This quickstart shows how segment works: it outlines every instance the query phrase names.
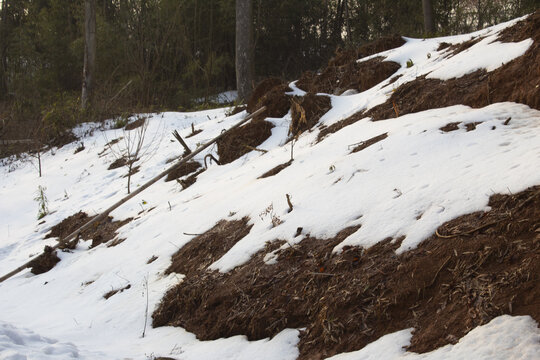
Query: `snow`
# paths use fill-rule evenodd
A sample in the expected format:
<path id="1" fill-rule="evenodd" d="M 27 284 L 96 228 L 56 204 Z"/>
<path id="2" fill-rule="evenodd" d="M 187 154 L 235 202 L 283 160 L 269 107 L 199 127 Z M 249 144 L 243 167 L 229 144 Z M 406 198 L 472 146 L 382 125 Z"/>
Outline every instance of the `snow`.
<path id="1" fill-rule="evenodd" d="M 448 345 L 428 353 L 422 354 L 411 353 L 404 350 L 410 343 L 412 329 L 408 329 L 384 336 L 375 342 L 356 352 L 341 354 L 329 358 L 326 360 L 369 360 L 373 359 L 398 360 L 402 359 L 413 360 L 447 360 L 464 359 L 487 360 L 536 360 L 540 352 L 540 332 L 535 321 L 528 316 L 512 317 L 504 314 L 494 319 L 487 324 L 473 329 L 455 345 Z"/>
<path id="2" fill-rule="evenodd" d="M 299 226 L 304 233 L 321 238 L 331 237 L 347 226 L 361 225 L 360 229 L 334 248 L 338 253 L 346 244 L 368 247 L 388 237 L 406 236 L 398 252 L 414 248 L 443 222 L 474 211 L 488 210 L 488 198 L 495 193 L 515 193 L 540 183 L 540 112 L 519 103 L 497 103 L 481 109 L 457 106 L 425 111 L 375 123 L 367 117 L 317 142 L 318 129 L 304 134 L 294 143 L 294 163 L 271 178 L 257 179 L 262 173 L 290 160 L 291 144 L 286 142 L 291 116 L 266 119 L 274 124 L 271 137 L 258 147 L 269 152 L 252 152 L 225 166 L 210 165 L 186 191 L 175 182 L 160 181 L 110 214 L 116 219 L 135 218 L 119 230 L 119 238 L 127 239 L 115 247 L 99 246 L 89 249 L 90 242 L 80 243 L 72 253 L 58 252 L 62 260 L 49 272 L 36 276 L 26 270 L 0 284 L 0 359 L 86 359 L 145 359 L 160 355 L 193 359 L 296 359 L 299 330 L 289 328 L 271 339 L 250 342 L 242 336 L 203 342 L 181 328 L 150 328 L 151 317 L 145 315 L 146 295 L 150 315 L 167 289 L 182 280 L 183 274 L 163 275 L 174 253 L 197 234 L 205 232 L 221 219 L 233 220 L 248 216 L 253 226 L 249 234 L 210 267 L 225 273 L 248 260 L 269 241 L 284 239 L 293 245 L 305 237 L 294 237 Z M 35 159 L 18 160 L 0 167 L 0 275 L 7 273 L 42 251 L 44 245 L 54 245 L 56 239 L 43 239 L 53 225 L 80 210 L 94 216 L 126 196 L 125 168 L 106 170 L 115 157 L 105 143 L 127 134 L 110 128 L 110 123 L 103 129 L 95 124 L 84 124 L 76 129 L 86 149 L 74 155 L 78 142 L 42 154 L 43 177 L 38 178 Z M 408 39 L 404 46 L 379 54 L 402 65 L 398 81 L 388 87 L 388 80 L 362 93 L 347 92 L 345 96 L 330 96 L 333 107 L 319 122 L 328 126 L 356 112 L 383 103 L 397 86 L 423 75 L 443 79 L 460 76 L 480 68 L 493 69 L 525 52 L 531 41 L 505 45 L 495 41 L 498 32 L 516 21 L 468 35 L 424 40 Z M 538 329 L 531 318 L 502 316 L 472 331 L 458 343 L 421 356 L 403 351 L 411 337 L 411 329 L 388 335 L 356 353 L 338 355 L 335 359 L 403 358 L 450 359 L 465 358 L 538 358 Z M 177 129 L 192 150 L 197 148 L 247 116 L 245 112 L 228 117 L 226 108 L 199 112 L 150 114 L 145 146 L 158 150 L 141 164 L 141 170 L 132 176 L 133 190 L 170 166 L 167 160 L 180 158 L 184 149 L 168 134 Z M 436 50 L 441 42 L 456 43 L 477 35 L 485 38 L 453 58 Z M 44 186 L 51 213 L 37 222 L 37 204 L 34 199 L 38 186 Z M 389 137 L 359 152 L 350 154 L 354 145 L 386 132 Z M 445 133 L 439 129 L 450 122 L 461 122 L 457 131 Z M 105 300 L 103 294 L 129 285 L 128 289 Z M 215 145 L 195 157 L 201 164 L 206 153 L 216 153 Z M 466 132 L 465 123 L 481 122 L 474 131 Z M 188 139 L 192 125 L 204 131 Z M 285 194 L 289 194 L 295 209 L 289 213 Z M 272 215 L 283 221 L 279 226 L 272 226 Z M 291 83 L 292 94 L 305 94 Z M 408 58 L 414 61 L 414 67 L 406 68 Z M 273 212 L 264 215 L 270 204 Z M 159 258 L 147 265 L 153 255 Z M 142 338 L 145 321 L 149 324 Z"/>

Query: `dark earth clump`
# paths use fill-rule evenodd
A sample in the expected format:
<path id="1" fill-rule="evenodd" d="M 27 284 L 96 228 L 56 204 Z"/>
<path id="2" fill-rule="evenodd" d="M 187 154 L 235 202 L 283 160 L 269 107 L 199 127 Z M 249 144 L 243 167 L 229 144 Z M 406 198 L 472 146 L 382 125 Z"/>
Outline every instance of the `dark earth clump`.
<path id="1" fill-rule="evenodd" d="M 445 132 L 450 132 L 454 131 L 459 130 L 459 124 L 461 124 L 461 122 L 451 122 L 453 123 L 449 123 L 439 129 L 442 131 Z M 470 122 L 464 124 L 466 131 L 469 132 L 475 130 L 477 125 L 481 124 L 483 122 Z"/>
<path id="2" fill-rule="evenodd" d="M 341 95 L 345 90 L 353 89 L 361 92 L 367 90 L 383 81 L 395 73 L 400 67 L 398 63 L 387 61 L 382 61 L 384 58 L 378 57 L 367 61 L 357 62 L 357 58 L 353 59 L 348 63 L 343 65 L 328 66 L 321 74 L 316 74 L 309 72 L 304 73 L 301 78 L 297 81 L 296 85 L 300 88 L 308 92 L 317 93 L 328 93 L 336 95 Z"/>
<path id="3" fill-rule="evenodd" d="M 199 162 L 195 161 L 189 161 L 175 168 L 173 171 L 169 172 L 165 180 L 166 182 L 174 180 L 190 174 L 196 171 L 201 168 L 201 164 Z"/>
<path id="4" fill-rule="evenodd" d="M 247 103 L 247 111 L 251 114 L 263 106 L 266 106 L 266 110 L 263 115 L 266 117 L 282 117 L 288 113 L 290 106 L 290 96 L 284 93 L 292 91 L 286 83 L 280 79 L 276 78 L 267 78 L 257 85 Z"/>
<path id="5" fill-rule="evenodd" d="M 264 264 L 263 257 L 277 246 L 271 246 L 255 255 L 249 262 L 225 274 L 207 271 L 205 267 L 197 268 L 198 261 L 208 256 L 215 260 L 211 250 L 198 246 L 196 254 L 200 259 L 183 271 L 189 273 L 181 283 L 167 292 L 153 315 L 154 326 L 182 326 L 203 341 L 244 334 L 251 340 L 272 337 L 285 328 L 304 328 L 299 346 L 301 359 L 321 359 L 338 353 L 357 350 L 386 334 L 411 327 L 415 328 L 409 350 L 423 353 L 457 341 L 471 330 L 502 314 L 529 315 L 540 322 L 540 185 L 513 195 L 493 195 L 488 203 L 492 210 L 462 216 L 442 225 L 437 232 L 414 249 L 397 256 L 396 251 L 403 239 L 387 239 L 368 249 L 345 247 L 339 255 L 331 250 L 359 227 L 345 229 L 332 239 L 318 239 L 308 236 L 298 244 L 277 250 L 277 263 L 270 265 Z M 190 262 L 191 253 L 178 254 L 175 262 L 181 264 Z"/>
<path id="6" fill-rule="evenodd" d="M 209 230 L 203 234 L 197 236 L 175 253 L 172 257 L 172 264 L 166 269 L 165 274 L 176 273 L 191 275 L 201 271 L 205 271 L 207 267 L 224 255 L 227 252 L 240 240 L 248 234 L 252 226 L 248 224 L 248 218 L 244 218 L 240 220 L 232 221 L 221 220 Z"/>
<path id="7" fill-rule="evenodd" d="M 310 93 L 308 93 L 304 96 L 300 97 L 296 97 L 292 100 L 291 115 L 292 120 L 290 125 L 289 132 L 292 136 L 297 136 L 303 132 L 312 128 L 319 120 L 331 107 L 331 99 L 327 96 L 321 96 Z"/>
<path id="8" fill-rule="evenodd" d="M 55 251 L 49 246 L 45 246 L 43 253 L 30 262 L 31 263 L 27 266 L 31 268 L 31 272 L 36 275 L 41 274 L 47 272 L 53 268 L 60 260 Z"/>
<path id="9" fill-rule="evenodd" d="M 133 219 L 129 218 L 122 221 L 113 221 L 112 217 L 108 216 L 107 218 L 94 224 L 89 228 L 83 231 L 80 235 L 80 239 L 91 239 L 92 241 L 91 247 L 94 247 L 102 243 L 105 243 L 112 239 L 117 235 L 116 230 L 129 222 Z M 44 238 L 58 237 L 59 239 L 63 239 L 94 218 L 89 216 L 85 213 L 81 211 L 68 217 L 61 222 L 51 228 L 51 231 Z"/>
<path id="10" fill-rule="evenodd" d="M 259 119 L 255 119 L 242 126 L 233 130 L 217 141 L 217 151 L 220 164 L 227 164 L 239 158 L 245 154 L 251 151 L 271 136 L 271 130 L 274 126 L 269 122 Z"/>

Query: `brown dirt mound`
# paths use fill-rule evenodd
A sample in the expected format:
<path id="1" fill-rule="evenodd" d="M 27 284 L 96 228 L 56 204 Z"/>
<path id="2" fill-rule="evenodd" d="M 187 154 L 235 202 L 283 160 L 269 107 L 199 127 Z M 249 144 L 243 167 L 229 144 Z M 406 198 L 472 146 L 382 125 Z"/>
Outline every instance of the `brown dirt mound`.
<path id="1" fill-rule="evenodd" d="M 60 260 L 55 251 L 49 246 L 45 246 L 43 253 L 33 260 L 31 262 L 28 267 L 30 267 L 32 273 L 36 275 L 41 274 L 47 272 L 53 268 Z"/>
<path id="2" fill-rule="evenodd" d="M 333 65 L 329 65 L 321 74 L 317 75 L 310 72 L 305 72 L 296 84 L 300 88 L 308 92 L 319 93 L 319 92 L 339 95 L 349 89 L 354 89 L 360 92 L 367 90 L 383 81 L 395 73 L 401 66 L 394 62 L 385 61 L 380 57 L 358 63 L 355 58 L 348 63 L 339 66 Z"/>
<path id="3" fill-rule="evenodd" d="M 531 34 L 535 34 L 532 38 L 536 41 L 540 41 L 538 33 L 538 27 L 540 23 L 540 10 L 538 10 L 530 16 L 524 20 L 517 23 L 514 26 L 507 28 L 500 32 L 498 39 L 498 41 L 505 42 L 519 42 L 527 39 L 531 37 Z"/>
<path id="4" fill-rule="evenodd" d="M 401 241 L 388 239 L 368 249 L 348 247 L 340 254 L 333 254 L 331 249 L 358 228 L 345 229 L 332 239 L 322 240 L 309 237 L 297 245 L 279 251 L 277 264 L 264 265 L 263 257 L 271 248 L 261 251 L 247 263 L 226 274 L 203 271 L 194 272 L 166 294 L 153 316 L 155 326 L 182 326 L 203 341 L 242 334 L 253 340 L 273 336 L 285 328 L 305 328 L 299 346 L 301 359 L 320 359 L 341 352 L 357 350 L 386 334 L 411 327 L 416 328 L 409 351 L 425 352 L 456 341 L 472 329 L 502 314 L 529 315 L 540 322 L 540 185 L 514 195 L 493 195 L 490 200 L 491 212 L 467 214 L 443 225 L 417 248 L 399 256 L 394 253 Z"/>
<path id="5" fill-rule="evenodd" d="M 91 247 L 94 247 L 102 243 L 105 243 L 112 239 L 117 235 L 116 230 L 131 221 L 133 218 L 129 218 L 122 221 L 113 221 L 113 218 L 109 216 L 105 220 L 98 222 L 81 233 L 80 238 L 83 239 L 92 239 Z M 61 239 L 69 235 L 85 224 L 93 218 L 89 216 L 85 213 L 81 211 L 66 218 L 56 225 L 52 227 L 50 233 L 45 236 L 45 238 L 57 237 Z"/>
<path id="6" fill-rule="evenodd" d="M 272 124 L 261 119 L 255 119 L 242 126 L 232 131 L 219 140 L 217 142 L 218 152 L 220 164 L 227 164 L 237 159 L 243 155 L 251 151 L 271 136 Z"/>
<path id="7" fill-rule="evenodd" d="M 534 42 L 526 53 L 522 56 L 489 73 L 484 70 L 479 70 L 465 76 L 444 81 L 422 77 L 399 87 L 384 104 L 375 107 L 366 114 L 376 120 L 388 119 L 395 116 L 394 103 L 400 115 L 460 104 L 468 105 L 474 108 L 480 108 L 493 103 L 506 101 L 522 103 L 536 109 L 540 109 L 540 72 L 537 67 L 540 62 L 540 11 L 537 11 L 534 15 L 505 30 L 501 36 L 504 40 L 521 40 L 533 37 Z"/>
<path id="8" fill-rule="evenodd" d="M 307 93 L 305 96 L 299 97 L 295 97 L 292 101 L 291 113 L 292 121 L 289 130 L 289 134 L 296 136 L 312 128 L 319 120 L 331 107 L 331 99 L 327 96 L 323 96 L 315 95 L 311 93 Z"/>
<path id="9" fill-rule="evenodd" d="M 266 172 L 259 177 L 260 178 L 264 178 L 276 175 L 284 169 L 291 165 L 293 161 L 291 160 L 287 162 L 279 165 Z"/>
<path id="10" fill-rule="evenodd" d="M 396 117 L 396 109 L 400 115 L 461 104 L 479 108 L 498 102 L 516 102 L 525 104 L 536 109 L 540 109 L 540 72 L 537 65 L 540 61 L 540 11 L 502 32 L 499 41 L 520 41 L 530 38 L 534 39 L 534 43 L 524 55 L 489 73 L 484 70 L 479 70 L 465 76 L 444 81 L 420 77 L 413 81 L 401 85 L 384 104 L 379 105 L 366 112 L 362 111 L 327 128 L 322 129 L 318 137 L 318 142 L 329 134 L 335 132 L 368 116 L 376 120 L 390 119 Z M 457 49 L 459 44 L 453 46 Z"/>
<path id="11" fill-rule="evenodd" d="M 165 272 L 166 275 L 174 272 L 189 275 L 195 274 L 199 271 L 206 272 L 206 268 L 221 257 L 235 245 L 240 240 L 248 234 L 251 229 L 252 225 L 248 225 L 248 217 L 237 221 L 229 221 L 221 220 L 212 228 L 203 234 L 197 236 L 175 253 L 172 257 L 172 262 Z"/>
<path id="12" fill-rule="evenodd" d="M 277 78 L 268 78 L 259 83 L 247 103 L 247 111 L 251 114 L 263 106 L 266 106 L 266 110 L 264 114 L 267 117 L 283 117 L 289 111 L 290 105 L 290 97 L 284 93 L 287 92 L 292 91 L 285 82 Z"/>
<path id="13" fill-rule="evenodd" d="M 397 35 L 391 36 L 385 36 L 364 45 L 358 48 L 357 53 L 357 59 L 372 55 L 399 47 L 406 43 L 406 42 L 401 36 Z"/>
<path id="14" fill-rule="evenodd" d="M 165 180 L 166 182 L 171 181 L 190 174 L 196 171 L 200 168 L 201 168 L 201 164 L 198 162 L 194 161 L 190 161 L 188 162 L 183 164 L 172 171 L 168 174 Z"/>

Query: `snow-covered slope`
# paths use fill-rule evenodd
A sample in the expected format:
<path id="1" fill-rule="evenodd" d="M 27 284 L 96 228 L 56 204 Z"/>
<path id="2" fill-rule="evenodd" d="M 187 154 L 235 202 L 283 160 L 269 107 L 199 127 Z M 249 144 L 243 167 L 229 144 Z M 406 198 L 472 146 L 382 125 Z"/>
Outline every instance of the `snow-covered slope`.
<path id="1" fill-rule="evenodd" d="M 113 248 L 103 244 L 91 249 L 89 241 L 80 243 L 72 252 L 58 252 L 61 261 L 50 271 L 36 276 L 27 270 L 0 284 L 0 359 L 145 359 L 161 356 L 183 359 L 296 359 L 298 353 L 299 329 L 286 329 L 272 339 L 249 341 L 242 336 L 203 342 L 181 328 L 165 327 L 152 329 L 150 315 L 168 288 L 182 280 L 181 274 L 164 275 L 173 253 L 222 219 L 234 220 L 248 216 L 252 229 L 229 251 L 209 267 L 224 273 L 246 262 L 269 241 L 284 239 L 289 247 L 301 241 L 307 234 L 320 238 L 332 237 L 345 227 L 361 225 L 359 229 L 334 248 L 337 253 L 346 245 L 369 247 L 387 238 L 406 237 L 397 251 L 401 253 L 416 247 L 443 223 L 464 214 L 487 209 L 489 195 L 515 193 L 540 183 L 540 112 L 522 104 L 504 102 L 477 109 L 461 105 L 425 111 L 376 122 L 367 117 L 317 142 L 318 129 L 302 134 L 294 144 L 294 163 L 275 176 L 259 179 L 262 174 L 290 159 L 291 143 L 287 141 L 291 115 L 266 119 L 274 125 L 271 137 L 258 147 L 267 152 L 253 151 L 226 166 L 210 165 L 188 189 L 163 179 L 110 214 L 116 219 L 135 218 L 120 229 L 118 237 L 127 239 Z M 126 168 L 107 169 L 116 158 L 106 143 L 126 135 L 123 131 L 110 129 L 112 122 L 103 128 L 95 124 L 82 124 L 77 130 L 85 149 L 76 153 L 78 142 L 42 154 L 43 176 L 39 179 L 34 159 L 17 160 L 0 167 L 0 275 L 7 273 L 41 252 L 45 245 L 55 245 L 56 239 L 43 239 L 52 226 L 80 210 L 95 216 L 126 195 Z M 378 54 L 403 65 L 396 75 L 403 75 L 389 87 L 389 80 L 359 94 L 331 97 L 332 109 L 322 117 L 319 124 L 329 126 L 357 112 L 384 103 L 395 88 L 422 75 L 445 80 L 485 68 L 490 71 L 519 56 L 532 45 L 532 39 L 510 44 L 497 42 L 497 33 L 518 20 L 468 35 L 424 40 L 408 39 L 404 46 Z M 404 352 L 411 335 L 411 328 L 386 336 L 356 353 L 337 355 L 336 359 L 404 358 L 451 359 L 468 357 L 498 359 L 532 359 L 540 357 L 539 330 L 532 318 L 503 316 L 469 333 L 457 343 L 423 355 Z M 146 146 L 158 150 L 139 165 L 141 170 L 132 176 L 132 188 L 136 188 L 171 165 L 168 160 L 181 157 L 183 150 L 170 134 L 177 129 L 193 150 L 244 118 L 246 112 L 227 117 L 227 108 L 202 112 L 150 114 Z M 441 42 L 456 43 L 480 36 L 485 38 L 452 58 L 438 49 Z M 36 220 L 38 205 L 34 199 L 39 186 L 45 187 L 50 213 L 41 221 Z M 359 152 L 351 153 L 353 146 L 386 132 L 386 138 Z M 459 123 L 457 131 L 444 132 L 439 129 L 450 123 Z M 195 159 L 202 163 L 205 154 L 216 153 L 215 145 Z M 131 286 L 106 300 L 104 293 Z M 203 131 L 188 139 L 192 125 Z M 286 194 L 290 195 L 294 210 L 289 212 Z M 475 123 L 475 129 L 469 132 L 466 125 Z M 294 237 L 301 226 L 303 235 Z M 415 65 L 406 67 L 410 58 Z M 300 95 L 302 91 L 290 85 Z"/>

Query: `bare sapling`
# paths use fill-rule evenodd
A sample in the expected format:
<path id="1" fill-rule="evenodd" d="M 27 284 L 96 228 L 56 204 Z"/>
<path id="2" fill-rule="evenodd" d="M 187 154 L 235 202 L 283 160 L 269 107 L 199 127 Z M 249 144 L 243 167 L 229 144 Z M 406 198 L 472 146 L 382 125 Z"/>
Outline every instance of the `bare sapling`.
<path id="1" fill-rule="evenodd" d="M 138 172 L 140 166 L 154 156 L 160 145 L 163 135 L 163 129 L 161 123 L 157 130 L 153 132 L 151 137 L 147 139 L 147 133 L 149 122 L 147 118 L 137 116 L 136 122 L 141 122 L 141 125 L 133 129 L 129 129 L 127 125 L 123 130 L 122 141 L 115 142 L 113 141 L 108 141 L 108 146 L 112 154 L 127 170 L 126 179 L 127 177 L 127 193 L 130 194 L 131 190 L 131 179 L 132 175 Z"/>

